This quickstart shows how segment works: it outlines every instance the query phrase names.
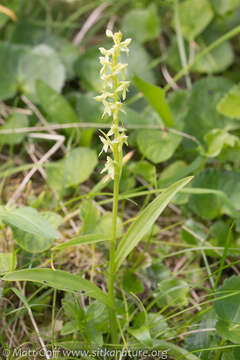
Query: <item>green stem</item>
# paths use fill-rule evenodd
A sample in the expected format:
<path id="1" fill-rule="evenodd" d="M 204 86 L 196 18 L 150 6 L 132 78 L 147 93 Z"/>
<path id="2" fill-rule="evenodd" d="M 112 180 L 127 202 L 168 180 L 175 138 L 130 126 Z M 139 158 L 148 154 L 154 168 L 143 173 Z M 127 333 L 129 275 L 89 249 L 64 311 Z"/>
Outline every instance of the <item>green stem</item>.
<path id="1" fill-rule="evenodd" d="M 111 308 L 109 315 L 110 320 L 111 336 L 113 344 L 117 344 L 118 338 L 118 331 L 117 326 L 116 315 L 114 307 L 115 304 L 114 299 L 114 293 L 115 271 L 115 253 L 117 234 L 117 222 L 118 208 L 119 186 L 119 171 L 118 166 L 115 166 L 114 183 L 113 207 L 112 218 L 112 237 L 110 245 L 110 251 L 109 274 L 109 295 L 111 302 L 113 306 L 113 311 Z"/>

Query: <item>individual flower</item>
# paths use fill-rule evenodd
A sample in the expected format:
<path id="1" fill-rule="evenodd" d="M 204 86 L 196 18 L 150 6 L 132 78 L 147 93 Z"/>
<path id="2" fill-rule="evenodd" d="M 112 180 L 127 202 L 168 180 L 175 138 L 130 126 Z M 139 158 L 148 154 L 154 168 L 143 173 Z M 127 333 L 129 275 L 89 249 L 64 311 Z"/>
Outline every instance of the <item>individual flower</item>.
<path id="1" fill-rule="evenodd" d="M 107 156 L 107 161 L 104 168 L 102 169 L 101 173 L 106 172 L 107 172 L 110 178 L 113 179 L 114 179 L 114 161 L 111 157 Z"/>

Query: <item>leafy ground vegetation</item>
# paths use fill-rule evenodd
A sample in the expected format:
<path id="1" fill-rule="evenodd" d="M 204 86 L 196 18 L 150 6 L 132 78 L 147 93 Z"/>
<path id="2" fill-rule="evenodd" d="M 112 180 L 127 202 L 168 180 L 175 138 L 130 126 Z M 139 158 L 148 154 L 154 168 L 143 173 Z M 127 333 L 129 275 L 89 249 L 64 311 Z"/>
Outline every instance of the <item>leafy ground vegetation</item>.
<path id="1" fill-rule="evenodd" d="M 240 70 L 240 0 L 128 0 L 110 1 L 90 0 L 2 0 L 0 7 L 1 38 L 0 43 L 0 178 L 0 228 L 1 234 L 0 267 L 1 279 L 0 357 L 4 359 L 132 359 L 240 360 L 240 275 L 239 259 L 240 245 Z M 120 78 L 117 71 L 112 73 L 107 95 L 101 95 L 103 91 L 101 67 L 109 66 L 110 59 L 116 65 L 116 51 L 110 54 L 104 50 L 113 47 L 113 41 L 125 41 L 118 63 L 123 64 L 126 79 Z M 122 31 L 123 39 L 113 38 L 112 32 Z M 110 149 L 113 153 L 111 158 L 104 152 Z M 101 174 L 104 168 L 110 172 Z"/>

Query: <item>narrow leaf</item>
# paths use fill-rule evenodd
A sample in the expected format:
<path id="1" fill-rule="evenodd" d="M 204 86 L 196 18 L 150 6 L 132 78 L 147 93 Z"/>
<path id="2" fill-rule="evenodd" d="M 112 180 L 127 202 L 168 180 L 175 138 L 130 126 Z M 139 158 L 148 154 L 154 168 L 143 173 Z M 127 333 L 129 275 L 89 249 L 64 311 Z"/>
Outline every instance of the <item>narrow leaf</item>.
<path id="1" fill-rule="evenodd" d="M 85 235 L 82 235 L 72 239 L 64 243 L 58 245 L 52 248 L 52 250 L 61 250 L 69 247 L 81 245 L 86 244 L 90 244 L 97 243 L 97 242 L 110 240 L 110 237 L 106 235 L 102 234 L 89 234 Z"/>
<path id="2" fill-rule="evenodd" d="M 7 274 L 1 280 L 10 281 L 31 281 L 40 283 L 46 286 L 52 287 L 60 290 L 72 292 L 84 292 L 88 296 L 94 298 L 98 300 L 107 306 L 111 307 L 111 304 L 107 295 L 95 285 L 89 281 L 77 275 L 74 275 L 65 271 L 40 268 L 36 269 L 32 269 L 15 271 Z"/>
<path id="3" fill-rule="evenodd" d="M 169 107 L 165 99 L 165 93 L 161 88 L 151 84 L 142 79 L 137 76 L 135 76 L 133 80 L 133 81 L 135 85 L 144 95 L 146 97 L 150 104 L 156 111 L 166 126 L 172 126 L 174 125 L 174 121 Z"/>
<path id="4" fill-rule="evenodd" d="M 188 177 L 175 183 L 165 190 L 141 212 L 139 216 L 135 222 L 131 225 L 126 233 L 120 242 L 118 247 L 116 251 L 116 255 L 115 266 L 117 270 L 122 263 L 129 254 L 136 246 L 147 233 L 151 228 L 154 223 L 175 195 L 179 191 L 187 184 L 191 181 L 192 177 Z"/>

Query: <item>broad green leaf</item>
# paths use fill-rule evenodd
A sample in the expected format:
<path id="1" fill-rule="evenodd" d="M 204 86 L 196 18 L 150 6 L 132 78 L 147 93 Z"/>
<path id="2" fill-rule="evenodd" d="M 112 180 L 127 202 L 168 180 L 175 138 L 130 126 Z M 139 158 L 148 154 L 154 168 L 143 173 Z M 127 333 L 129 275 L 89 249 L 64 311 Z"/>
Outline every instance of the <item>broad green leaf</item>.
<path id="1" fill-rule="evenodd" d="M 15 227 L 12 227 L 13 235 L 15 240 L 18 244 L 20 246 L 26 251 L 32 253 L 39 253 L 44 251 L 51 247 L 52 244 L 54 240 L 54 238 L 39 236 L 33 235 Z M 50 225 L 52 225 L 54 229 L 57 229 L 58 227 L 62 222 L 62 217 L 59 215 L 55 213 L 51 212 L 44 212 L 46 213 L 42 213 L 42 215 Z"/>
<path id="2" fill-rule="evenodd" d="M 173 126 L 174 122 L 170 109 L 165 99 L 165 94 L 163 90 L 159 87 L 151 84 L 149 83 L 137 76 L 135 76 L 133 80 L 138 90 L 142 92 L 149 102 L 150 104 L 158 114 L 166 126 Z"/>
<path id="3" fill-rule="evenodd" d="M 236 324 L 240 324 L 240 276 L 233 276 L 225 280 L 222 286 L 216 290 L 216 297 L 214 303 L 214 307 L 216 312 L 220 319 L 228 322 L 232 322 Z"/>
<path id="4" fill-rule="evenodd" d="M 70 240 L 56 246 L 51 249 L 54 250 L 60 250 L 71 247 L 76 246 L 78 246 L 86 244 L 91 244 L 103 241 L 107 241 L 111 240 L 111 237 L 108 236 L 103 234 L 85 234 L 87 235 L 82 235 L 74 238 Z"/>
<path id="5" fill-rule="evenodd" d="M 97 156 L 95 151 L 91 149 L 84 147 L 77 147 L 70 151 L 63 159 L 47 164 L 46 170 L 47 174 L 47 181 L 50 186 L 54 189 L 60 193 L 64 189 L 73 186 L 75 186 L 87 180 L 93 171 L 97 163 Z"/>
<path id="6" fill-rule="evenodd" d="M 21 207 L 23 208 L 11 209 L 2 209 L 1 207 L 0 214 L 0 218 L 4 223 L 8 225 L 19 229 L 25 232 L 27 232 L 36 236 L 42 237 L 48 239 L 57 239 L 59 236 L 58 232 L 54 228 L 36 209 L 29 207 Z"/>
<path id="7" fill-rule="evenodd" d="M 117 270 L 122 263 L 130 253 L 147 233 L 174 196 L 175 194 L 191 181 L 192 177 L 188 177 L 179 181 L 168 188 L 147 206 L 140 214 L 134 222 L 128 229 L 126 233 L 123 237 L 118 246 L 116 252 L 115 266 Z"/>
<path id="8" fill-rule="evenodd" d="M 14 270 L 16 266 L 16 258 L 14 254 L 12 253 L 0 253 L 0 274 L 8 272 Z"/>
<path id="9" fill-rule="evenodd" d="M 181 160 L 177 160 L 165 168 L 163 170 L 160 175 L 160 177 L 158 183 L 159 187 L 165 187 L 171 185 L 172 181 L 170 180 L 175 177 L 176 177 L 176 175 L 183 170 L 186 169 L 187 165 L 185 161 Z"/>
<path id="10" fill-rule="evenodd" d="M 41 105 L 49 116 L 49 120 L 52 122 L 61 124 L 78 122 L 78 118 L 75 112 L 71 106 L 66 99 L 55 90 L 44 82 L 39 79 L 36 83 L 36 90 L 38 99 Z"/>
<path id="11" fill-rule="evenodd" d="M 221 15 L 224 15 L 240 6 L 240 0 L 212 0 L 212 3 L 216 12 Z"/>
<path id="12" fill-rule="evenodd" d="M 87 201 L 83 201 L 80 205 L 79 212 L 79 216 L 82 222 L 81 231 L 81 235 L 91 234 L 96 233 L 96 227 L 99 222 L 101 217 L 99 208 L 95 202 L 91 200 L 85 200 Z"/>
<path id="13" fill-rule="evenodd" d="M 237 86 L 232 87 L 227 94 L 226 93 L 222 99 L 221 99 L 217 105 L 217 109 L 219 113 L 226 116 L 230 118 L 239 119 L 240 121 L 240 85 L 235 85 Z"/>
<path id="14" fill-rule="evenodd" d="M 180 22 L 181 26 L 183 35 L 189 40 L 193 40 L 197 36 L 204 30 L 211 21 L 214 15 L 210 4 L 208 0 L 185 0 L 179 4 L 179 10 Z"/>
<path id="15" fill-rule="evenodd" d="M 189 204 L 190 208 L 199 216 L 205 219 L 213 219 L 217 217 L 222 214 L 226 214 L 236 216 L 233 212 L 234 208 L 235 211 L 240 209 L 240 177 L 239 173 L 234 172 L 230 171 L 223 171 L 215 169 L 207 169 L 197 174 L 191 185 L 193 187 L 188 191 L 194 190 L 194 188 L 201 189 L 215 190 L 223 192 L 232 207 L 232 212 L 229 205 L 226 206 L 224 199 L 217 192 L 212 194 L 206 194 L 202 193 L 200 196 L 195 194 L 190 195 Z"/>
<path id="16" fill-rule="evenodd" d="M 152 69 L 150 69 L 150 64 L 152 60 L 151 56 L 149 54 L 144 47 L 144 46 L 136 42 L 132 42 L 129 47 L 130 53 L 129 57 L 128 55 L 123 54 L 123 62 L 128 64 L 126 78 L 130 80 L 132 80 L 135 75 L 139 76 L 146 81 L 151 83 L 155 83 L 156 82 L 156 78 L 154 74 Z M 141 59 L 141 61 L 138 60 Z"/>
<path id="17" fill-rule="evenodd" d="M 171 306 L 178 306 L 180 307 L 187 306 L 189 301 L 189 287 L 187 283 L 181 279 L 175 278 L 169 278 L 162 280 L 158 285 L 157 293 L 156 295 L 158 300 L 157 301 L 160 307 Z"/>
<path id="18" fill-rule="evenodd" d="M 106 212 L 101 218 L 97 225 L 95 229 L 95 231 L 97 234 L 101 234 L 110 237 L 112 236 L 112 213 L 110 212 Z M 118 216 L 117 219 L 117 237 L 120 237 L 122 233 L 123 227 L 121 219 Z"/>
<path id="19" fill-rule="evenodd" d="M 185 344 L 184 348 L 190 352 L 194 352 L 197 357 L 197 359 L 206 360 L 214 359 L 214 355 L 216 354 L 214 350 L 212 352 L 211 348 L 216 348 L 219 344 L 219 338 L 216 333 L 216 331 L 201 331 L 204 329 L 213 329 L 216 327 L 217 317 L 215 311 L 211 309 L 201 316 L 199 325 L 195 323 L 194 325 L 194 329 L 197 332 L 190 332 L 193 327 L 189 327 L 190 335 L 185 338 Z"/>
<path id="20" fill-rule="evenodd" d="M 44 27 L 28 22 L 28 19 L 24 20 L 19 19 L 19 20 L 15 26 L 13 32 L 11 36 L 11 42 L 17 44 L 24 44 L 30 46 L 36 46 L 40 44 L 45 44 L 49 46 L 54 49 L 57 53 L 65 68 L 67 74 L 67 78 L 72 78 L 74 74 L 74 64 L 78 57 L 80 53 L 80 48 L 76 47 L 69 41 L 65 38 L 59 36 L 55 33 L 50 32 Z"/>
<path id="21" fill-rule="evenodd" d="M 65 271 L 40 268 L 36 269 L 22 270 L 12 272 L 5 275 L 2 280 L 9 281 L 29 281 L 41 283 L 43 285 L 55 288 L 60 290 L 72 292 L 84 292 L 88 296 L 94 298 L 98 300 L 109 307 L 111 307 L 111 303 L 107 295 L 95 285 L 89 281 L 77 275 L 74 275 Z"/>
<path id="22" fill-rule="evenodd" d="M 65 72 L 64 67 L 55 51 L 47 45 L 41 44 L 29 50 L 20 58 L 18 72 L 18 82 L 21 89 L 23 93 L 29 96 L 34 100 L 37 100 L 37 97 L 35 85 L 36 80 L 42 80 L 58 92 L 60 92 L 63 86 L 65 78 Z"/>
<path id="23" fill-rule="evenodd" d="M 230 322 L 222 320 L 219 320 L 216 325 L 216 329 L 218 334 L 223 338 L 232 342 L 236 344 L 239 344 L 240 342 L 240 323 Z"/>
<path id="24" fill-rule="evenodd" d="M 135 337 L 141 344 L 147 347 L 152 347 L 152 339 L 150 333 L 149 327 L 147 325 L 143 325 L 139 328 L 133 329 L 134 328 L 129 328 L 128 331 L 131 335 Z"/>
<path id="25" fill-rule="evenodd" d="M 163 162 L 167 160 L 172 157 L 182 140 L 181 136 L 167 132 L 166 133 L 161 130 L 155 130 L 148 129 L 144 130 L 139 130 L 137 137 L 137 142 L 140 152 L 149 160 L 156 164 Z"/>
<path id="26" fill-rule="evenodd" d="M 192 66 L 191 71 L 192 72 L 211 74 L 219 73 L 225 70 L 231 66 L 234 61 L 234 52 L 230 41 L 225 41 L 215 48 Z M 217 32 L 213 29 L 211 32 L 207 29 L 200 37 L 196 39 L 197 47 L 195 51 L 195 56 L 202 52 L 205 48 L 220 37 L 221 37 L 221 33 Z M 180 71 L 182 67 L 181 61 L 180 57 L 176 38 L 173 38 L 171 44 L 167 52 L 167 63 L 176 71 Z M 188 57 L 188 45 L 186 40 L 185 42 L 185 46 Z"/>
<path id="27" fill-rule="evenodd" d="M 240 360 L 240 347 L 238 347 L 234 348 L 236 347 L 233 348 L 224 350 L 222 354 L 222 359 L 220 360 Z"/>
<path id="28" fill-rule="evenodd" d="M 220 129 L 214 129 L 207 133 L 204 138 L 207 145 L 207 151 L 203 154 L 209 157 L 214 157 L 218 156 L 225 147 L 231 147 L 240 146 L 240 142 L 238 137 L 234 135 L 229 134 L 227 131 Z"/>
<path id="29" fill-rule="evenodd" d="M 150 6 L 144 9 L 135 9 L 128 11 L 122 20 L 121 25 L 122 30 L 124 35 L 128 36 L 134 40 L 140 43 L 154 39 L 159 35 L 160 31 L 160 21 L 155 4 L 151 4 Z"/>
<path id="30" fill-rule="evenodd" d="M 0 131 L 3 130 L 19 128 L 23 128 L 28 126 L 28 120 L 26 116 L 22 114 L 17 113 L 13 113 L 7 117 L 4 124 L 0 127 Z M 22 142 L 26 134 L 22 133 L 17 133 L 15 134 L 6 134 L 0 135 L 0 144 L 7 144 L 11 145 L 18 144 Z"/>
<path id="31" fill-rule="evenodd" d="M 124 290 L 128 291 L 127 292 L 136 294 L 141 293 L 144 291 L 144 287 L 140 279 L 131 271 L 127 270 L 123 275 L 122 283 Z"/>
<path id="32" fill-rule="evenodd" d="M 85 53 L 79 57 L 79 58 L 76 62 L 75 66 L 75 70 L 78 76 L 80 77 L 81 81 L 81 86 L 82 86 L 87 90 L 92 91 L 96 91 L 98 92 L 102 90 L 102 82 L 100 78 L 99 74 L 101 67 L 100 63 L 97 60 L 99 56 L 99 49 L 96 47 L 92 47 L 88 49 L 87 49 Z"/>
<path id="33" fill-rule="evenodd" d="M 78 115 L 82 122 L 94 122 L 94 123 L 98 122 L 102 122 L 103 107 L 101 103 L 96 101 L 93 97 L 92 93 L 89 93 L 85 94 L 77 94 L 75 104 L 76 102 L 76 111 Z"/>
<path id="34" fill-rule="evenodd" d="M 232 82 L 226 78 L 218 77 L 207 77 L 195 82 L 192 89 L 188 107 L 188 112 L 185 117 L 185 126 L 184 131 L 189 134 L 197 138 L 200 142 L 204 143 L 204 137 L 206 133 L 213 129 L 218 128 L 229 130 L 235 126 L 235 123 L 228 118 L 219 113 L 216 109 L 216 107 L 220 100 L 232 86 Z M 197 145 L 188 139 L 184 139 L 183 144 L 188 148 L 192 148 Z"/>
<path id="35" fill-rule="evenodd" d="M 138 175 L 151 184 L 152 184 L 155 182 L 156 178 L 156 167 L 148 161 L 142 160 L 135 163 L 130 164 L 130 170 L 134 175 Z"/>
<path id="36" fill-rule="evenodd" d="M 0 99 L 3 100 L 13 97 L 16 93 L 18 89 L 18 79 L 17 81 L 19 58 L 28 51 L 26 47 L 14 45 L 10 43 L 4 42 L 0 42 Z"/>

